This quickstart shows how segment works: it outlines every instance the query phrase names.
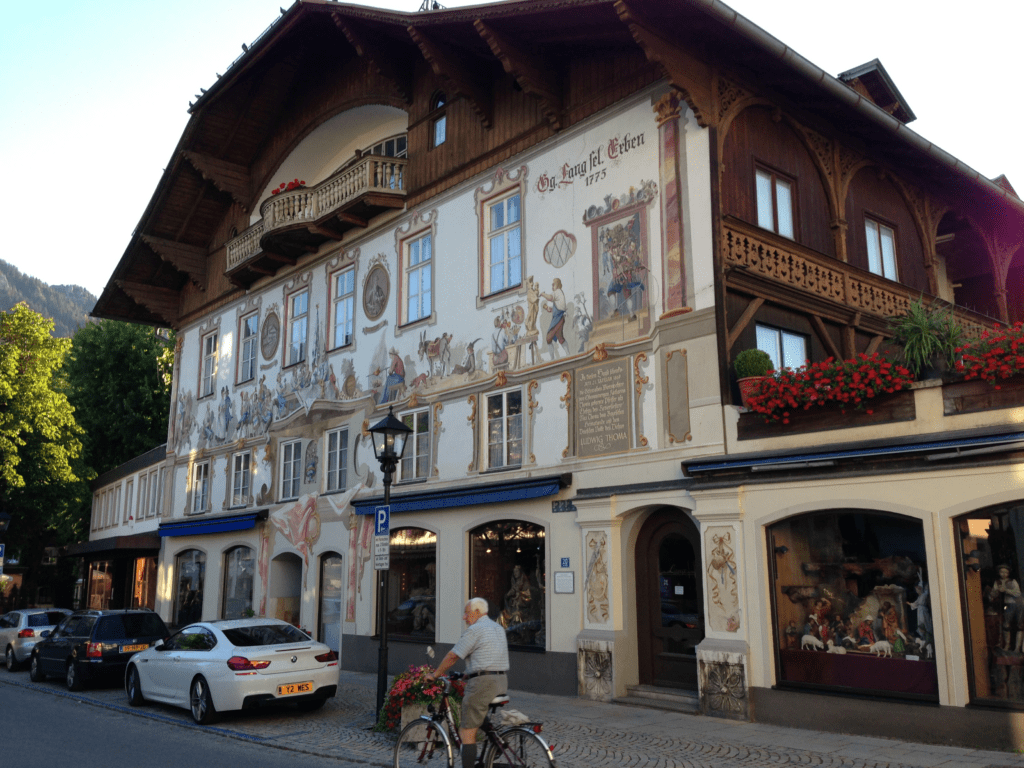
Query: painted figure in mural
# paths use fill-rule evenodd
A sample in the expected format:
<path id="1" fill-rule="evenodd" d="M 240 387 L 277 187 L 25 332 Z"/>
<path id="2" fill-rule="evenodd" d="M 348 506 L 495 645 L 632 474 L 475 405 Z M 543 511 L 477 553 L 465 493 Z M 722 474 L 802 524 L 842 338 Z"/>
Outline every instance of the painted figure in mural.
<path id="1" fill-rule="evenodd" d="M 277 391 L 274 398 L 274 404 L 278 411 L 278 418 L 282 418 L 288 414 L 288 405 L 287 400 L 286 385 L 284 381 L 284 371 L 279 371 L 277 375 Z"/>
<path id="2" fill-rule="evenodd" d="M 492 370 L 497 370 L 507 368 L 508 364 L 508 345 L 515 341 L 510 331 L 511 326 L 511 322 L 503 312 L 501 315 L 495 317 L 494 322 L 495 331 L 492 335 Z"/>
<path id="3" fill-rule="evenodd" d="M 251 436 L 252 420 L 252 404 L 249 391 L 242 391 L 239 396 L 240 404 L 240 408 L 237 428 L 239 433 L 239 436 L 243 438 Z"/>
<path id="4" fill-rule="evenodd" d="M 389 349 L 390 361 L 389 371 L 385 381 L 379 403 L 386 403 L 398 397 L 405 387 L 405 365 L 395 348 Z"/>
<path id="5" fill-rule="evenodd" d="M 601 229 L 600 234 L 602 272 L 606 274 L 610 272 L 610 279 L 607 285 L 606 293 L 612 303 L 611 314 L 623 316 L 634 319 L 638 311 L 643 308 L 643 293 L 645 289 L 646 269 L 640 230 L 639 215 L 633 215 L 624 222 L 615 223 Z"/>
<path id="6" fill-rule="evenodd" d="M 222 400 L 218 408 L 219 424 L 222 430 L 222 439 L 230 439 L 231 435 L 231 423 L 234 421 L 233 406 L 228 389 L 226 386 L 221 389 Z"/>
<path id="7" fill-rule="evenodd" d="M 475 343 L 482 340 L 478 338 L 468 344 L 466 350 L 466 362 L 462 365 L 455 366 L 453 370 L 453 375 L 466 374 L 471 375 L 476 371 L 475 348 Z"/>
<path id="8" fill-rule="evenodd" d="M 539 333 L 536 325 L 539 311 L 540 295 L 540 284 L 534 280 L 533 276 L 528 276 L 526 285 L 527 289 L 527 301 L 528 309 L 525 320 L 524 327 L 524 334 L 527 336 L 535 335 Z"/>
<path id="9" fill-rule="evenodd" d="M 546 341 L 551 348 L 552 360 L 557 359 L 560 355 L 559 348 L 565 349 L 566 343 L 564 335 L 564 327 L 566 316 L 566 301 L 561 282 L 559 278 L 554 278 L 551 293 L 541 293 L 542 297 L 551 303 L 544 306 L 545 310 L 551 312 L 552 316 L 550 325 L 546 335 Z"/>
<path id="10" fill-rule="evenodd" d="M 216 437 L 214 428 L 215 418 L 209 403 L 207 403 L 201 433 L 201 442 L 202 446 L 213 446 L 216 442 Z"/>
<path id="11" fill-rule="evenodd" d="M 577 352 L 583 352 L 593 328 L 593 321 L 586 306 L 586 295 L 582 292 L 575 295 L 574 298 L 577 308 L 573 320 L 573 324 L 576 330 L 578 343 L 578 347 Z"/>
<path id="12" fill-rule="evenodd" d="M 422 331 L 418 351 L 420 362 L 426 357 L 430 371 L 430 375 L 434 376 L 434 366 L 436 361 L 438 368 L 438 375 L 443 377 L 450 366 L 451 358 L 450 349 L 452 334 L 444 333 L 439 337 L 429 341 L 426 337 L 426 331 Z"/>

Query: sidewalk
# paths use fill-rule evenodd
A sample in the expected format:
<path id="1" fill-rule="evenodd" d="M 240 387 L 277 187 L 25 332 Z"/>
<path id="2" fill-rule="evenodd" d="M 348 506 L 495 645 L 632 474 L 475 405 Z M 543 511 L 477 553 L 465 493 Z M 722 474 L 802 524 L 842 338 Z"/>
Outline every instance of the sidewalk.
<path id="1" fill-rule="evenodd" d="M 885 739 L 834 734 L 733 721 L 568 698 L 512 691 L 512 707 L 544 723 L 544 736 L 553 749 L 559 768 L 674 768 L 755 768 L 791 765 L 850 768 L 1024 768 L 1024 755 L 910 743 Z M 377 766 L 390 766 L 394 735 L 372 733 L 376 675 L 342 671 L 338 695 L 317 713 L 306 715 L 280 709 L 228 713 L 214 729 L 232 737 L 296 751 L 358 761 Z M 117 687 L 89 689 L 79 694 L 68 694 L 59 680 L 33 685 L 25 673 L 0 676 L 0 683 L 42 690 L 189 727 L 195 727 L 187 711 L 155 704 L 139 709 L 128 708 L 124 693 Z"/>

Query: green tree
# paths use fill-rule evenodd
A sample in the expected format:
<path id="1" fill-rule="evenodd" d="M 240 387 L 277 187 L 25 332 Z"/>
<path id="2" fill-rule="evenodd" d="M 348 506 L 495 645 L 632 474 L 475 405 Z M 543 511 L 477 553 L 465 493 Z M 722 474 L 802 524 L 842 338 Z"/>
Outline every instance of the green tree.
<path id="1" fill-rule="evenodd" d="M 44 546 L 71 541 L 82 533 L 83 525 L 79 510 L 83 496 L 88 497 L 88 489 L 80 476 L 81 432 L 60 382 L 61 366 L 70 348 L 70 340 L 50 337 L 54 323 L 21 303 L 0 314 L 0 503 L 12 516 L 6 539 L 11 558 L 30 566 L 41 561 Z M 34 587 L 36 574 L 34 568 L 26 577 L 26 588 Z"/>
<path id="2" fill-rule="evenodd" d="M 68 399 L 74 407 L 76 419 L 85 432 L 83 440 L 85 461 L 97 474 L 101 474 L 166 441 L 169 407 L 174 338 L 165 336 L 152 327 L 109 320 L 102 321 L 79 328 L 73 337 L 71 350 L 64 367 Z"/>

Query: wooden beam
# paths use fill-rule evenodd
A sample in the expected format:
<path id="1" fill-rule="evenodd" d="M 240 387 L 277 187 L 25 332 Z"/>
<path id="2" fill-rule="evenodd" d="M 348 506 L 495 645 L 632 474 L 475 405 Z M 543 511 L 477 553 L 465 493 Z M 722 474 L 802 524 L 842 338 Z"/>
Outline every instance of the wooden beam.
<path id="1" fill-rule="evenodd" d="M 357 226 L 362 228 L 366 228 L 368 224 L 368 219 L 365 217 L 361 217 L 351 213 L 343 212 L 339 212 L 335 215 L 339 221 Z"/>
<path id="2" fill-rule="evenodd" d="M 207 252 L 205 248 L 185 244 L 165 239 L 143 235 L 142 239 L 160 258 L 169 263 L 181 272 L 188 275 L 192 282 L 199 288 L 205 291 L 206 287 L 207 267 Z"/>
<path id="3" fill-rule="evenodd" d="M 479 18 L 474 23 L 475 28 L 488 45 L 495 56 L 502 64 L 506 72 L 514 77 L 525 92 L 539 99 L 542 111 L 555 131 L 562 129 L 561 118 L 563 110 L 563 90 L 555 75 L 557 69 L 551 62 L 537 54 L 529 54 Z"/>
<path id="4" fill-rule="evenodd" d="M 827 349 L 830 355 L 839 360 L 843 359 L 842 351 L 836 345 L 822 319 L 820 316 L 812 314 L 810 317 L 813 326 L 817 332 L 822 342 Z"/>
<path id="5" fill-rule="evenodd" d="M 248 169 L 244 166 L 190 150 L 182 150 L 182 154 L 199 173 L 221 191 L 230 195 L 234 201 L 240 205 L 245 206 L 250 195 L 251 182 Z"/>
<path id="6" fill-rule="evenodd" d="M 454 53 L 427 37 L 422 30 L 410 25 L 407 29 L 410 36 L 419 48 L 421 53 L 436 74 L 450 82 L 456 92 L 469 100 L 484 127 L 490 129 L 493 125 L 493 102 L 488 83 L 457 59 Z"/>
<path id="7" fill-rule="evenodd" d="M 757 311 L 764 303 L 765 299 L 756 296 L 749 304 L 728 334 L 727 343 L 727 350 L 731 350 L 739 336 L 745 329 L 753 318 Z"/>
<path id="8" fill-rule="evenodd" d="M 358 55 L 363 58 L 384 78 L 392 82 L 402 99 L 408 104 L 412 104 L 412 67 L 398 66 L 393 53 L 385 50 L 376 43 L 372 35 L 366 34 L 364 30 L 350 19 L 345 19 L 336 12 L 331 14 L 333 20 L 338 29 L 343 33 Z"/>
<path id="9" fill-rule="evenodd" d="M 170 325 L 178 316 L 179 293 L 172 289 L 156 287 L 142 282 L 123 280 L 115 280 L 114 283 L 129 297 L 136 303 L 164 319 Z"/>
<path id="10" fill-rule="evenodd" d="M 713 111 L 712 86 L 712 74 L 710 68 L 703 62 L 693 57 L 681 49 L 625 1 L 617 0 L 615 7 L 621 21 L 629 27 L 630 32 L 649 60 L 660 64 L 665 70 L 674 85 L 682 91 L 684 99 L 693 111 L 700 127 L 708 127 L 716 118 Z"/>
<path id="11" fill-rule="evenodd" d="M 885 337 L 881 335 L 875 335 L 869 343 L 866 350 L 866 354 L 870 355 L 876 352 L 880 346 L 883 341 Z"/>

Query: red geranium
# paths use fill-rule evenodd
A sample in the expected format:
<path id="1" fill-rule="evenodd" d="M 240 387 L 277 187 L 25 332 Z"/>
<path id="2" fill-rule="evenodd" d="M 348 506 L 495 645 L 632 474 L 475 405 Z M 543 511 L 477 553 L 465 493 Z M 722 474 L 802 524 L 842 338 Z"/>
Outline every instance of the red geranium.
<path id="1" fill-rule="evenodd" d="M 271 195 L 276 195 L 284 191 L 291 191 L 295 189 L 300 189 L 305 187 L 306 182 L 297 178 L 292 181 L 287 182 L 283 182 L 276 188 L 272 191 Z"/>
<path id="2" fill-rule="evenodd" d="M 425 676 L 433 669 L 427 665 L 419 667 L 410 666 L 409 670 L 396 676 L 387 695 L 384 707 L 374 728 L 377 731 L 390 731 L 397 730 L 401 722 L 403 706 L 414 704 L 426 705 L 434 702 L 441 696 L 442 688 L 436 681 L 428 681 Z M 460 705 L 464 692 L 465 684 L 461 681 L 454 681 L 451 686 L 450 705 L 454 707 L 457 720 Z"/>
<path id="3" fill-rule="evenodd" d="M 994 385 L 997 380 L 1006 379 L 1024 372 L 1024 323 L 1018 322 L 1008 328 L 997 328 L 992 331 L 983 331 L 979 338 L 957 349 L 956 370 L 964 375 L 964 379 L 983 379 Z"/>

